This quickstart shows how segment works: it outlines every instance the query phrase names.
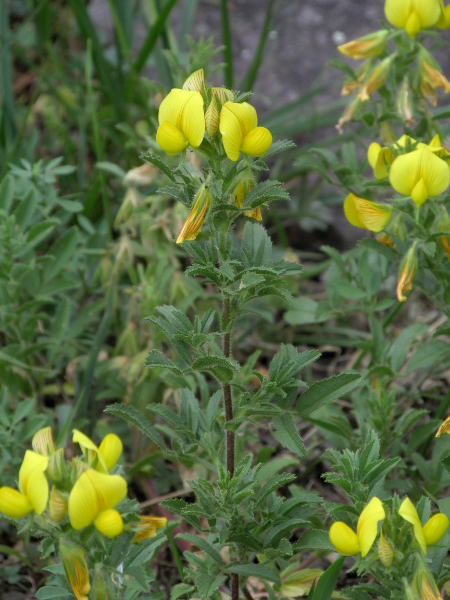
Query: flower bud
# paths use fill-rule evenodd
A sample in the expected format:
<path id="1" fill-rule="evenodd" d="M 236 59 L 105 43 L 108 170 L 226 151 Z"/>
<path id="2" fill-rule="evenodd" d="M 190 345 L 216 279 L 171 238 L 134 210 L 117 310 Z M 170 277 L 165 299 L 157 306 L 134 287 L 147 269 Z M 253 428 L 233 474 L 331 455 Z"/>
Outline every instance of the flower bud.
<path id="1" fill-rule="evenodd" d="M 389 73 L 393 58 L 394 57 L 390 56 L 379 63 L 371 72 L 368 78 L 364 83 L 363 87 L 358 95 L 359 100 L 364 102 L 368 100 L 371 94 L 381 87 L 385 81 Z"/>
<path id="2" fill-rule="evenodd" d="M 420 600 L 442 600 L 442 596 L 440 594 L 432 575 L 423 559 L 419 557 L 419 565 L 414 576 L 412 586 L 414 590 L 417 593 Z"/>
<path id="3" fill-rule="evenodd" d="M 392 546 L 389 543 L 384 536 L 381 528 L 380 535 L 378 546 L 378 555 L 381 562 L 386 568 L 390 567 L 392 563 L 394 554 Z"/>
<path id="4" fill-rule="evenodd" d="M 445 207 L 441 207 L 441 216 L 438 221 L 437 226 L 438 231 L 448 232 L 444 235 L 439 236 L 439 241 L 441 245 L 446 253 L 450 260 L 450 232 L 450 217 Z"/>
<path id="5" fill-rule="evenodd" d="M 57 482 L 62 481 L 65 477 L 67 473 L 66 468 L 66 464 L 64 458 L 64 448 L 59 448 L 56 452 L 50 455 L 47 470 L 48 475 L 52 482 Z"/>
<path id="6" fill-rule="evenodd" d="M 67 500 L 59 490 L 54 486 L 53 486 L 50 494 L 49 503 L 50 517 L 51 515 L 52 520 L 58 522 L 63 519 L 67 511 L 68 504 Z"/>
<path id="7" fill-rule="evenodd" d="M 53 454 L 56 450 L 55 446 L 51 427 L 46 427 L 37 431 L 34 435 L 32 439 L 32 445 L 33 451 L 39 454 L 46 456 Z"/>
<path id="8" fill-rule="evenodd" d="M 429 86 L 433 90 L 437 88 L 443 88 L 446 94 L 450 92 L 450 83 L 443 74 L 438 64 L 427 50 L 422 45 L 419 52 L 419 71 L 422 83 Z"/>
<path id="9" fill-rule="evenodd" d="M 82 548 L 66 541 L 62 538 L 60 542 L 60 552 L 63 565 L 67 578 L 74 595 L 77 600 L 88 600 L 88 596 L 90 588 L 89 572 L 84 553 Z"/>
<path id="10" fill-rule="evenodd" d="M 322 569 L 302 569 L 291 574 L 286 577 L 281 577 L 282 581 L 280 591 L 283 598 L 293 598 L 306 596 L 309 592 L 312 586 L 323 573 Z"/>
<path id="11" fill-rule="evenodd" d="M 449 434 L 450 436 L 450 416 L 448 416 L 443 422 L 440 426 L 436 434 L 437 439 L 438 438 L 444 433 Z"/>
<path id="12" fill-rule="evenodd" d="M 245 169 L 236 179 L 235 185 L 231 193 L 235 201 L 236 206 L 243 209 L 244 205 L 245 199 L 255 186 L 255 182 L 250 169 Z M 253 209 L 244 211 L 245 216 L 261 221 L 262 217 L 260 207 Z"/>
<path id="13" fill-rule="evenodd" d="M 397 111 L 407 126 L 411 126 L 415 125 L 415 121 L 413 117 L 413 111 L 412 94 L 408 79 L 406 76 L 403 81 L 399 91 L 397 95 Z"/>
<path id="14" fill-rule="evenodd" d="M 388 30 L 380 30 L 367 35 L 339 46 L 338 45 L 338 50 L 343 54 L 354 59 L 362 59 L 377 56 L 384 50 L 389 34 Z"/>
<path id="15" fill-rule="evenodd" d="M 211 90 L 211 101 L 205 113 L 205 118 L 206 130 L 209 135 L 212 136 L 216 135 L 219 129 L 220 113 L 222 106 L 228 101 L 235 102 L 235 96 L 233 92 L 223 87 L 213 87 Z"/>
<path id="16" fill-rule="evenodd" d="M 185 241 L 190 241 L 195 240 L 198 235 L 201 231 L 203 224 L 210 207 L 211 201 L 211 193 L 204 183 L 199 190 L 194 205 L 185 222 L 176 241 L 177 244 L 181 244 Z"/>
<path id="17" fill-rule="evenodd" d="M 399 302 L 403 302 L 407 300 L 405 293 L 411 290 L 412 286 L 412 282 L 416 274 L 418 265 L 416 254 L 416 244 L 415 242 L 409 250 L 403 261 L 401 268 L 397 286 L 397 297 Z"/>
<path id="18" fill-rule="evenodd" d="M 137 543 L 148 539 L 157 536 L 157 529 L 161 529 L 166 527 L 167 523 L 167 517 L 144 516 L 140 516 L 140 523 L 137 524 L 136 529 L 136 533 L 131 543 Z"/>
<path id="19" fill-rule="evenodd" d="M 195 91 L 202 93 L 202 91 L 206 89 L 205 82 L 204 68 L 202 68 L 189 75 L 182 86 L 182 90 Z"/>

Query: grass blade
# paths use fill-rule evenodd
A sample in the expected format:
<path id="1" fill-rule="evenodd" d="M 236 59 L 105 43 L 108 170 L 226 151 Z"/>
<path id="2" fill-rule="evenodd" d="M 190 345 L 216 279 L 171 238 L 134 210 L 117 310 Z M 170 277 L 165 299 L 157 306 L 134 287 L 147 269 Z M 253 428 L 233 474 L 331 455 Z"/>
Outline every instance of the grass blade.
<path id="1" fill-rule="evenodd" d="M 147 62 L 147 60 L 153 49 L 159 36 L 163 33 L 166 21 L 177 1 L 178 0 L 167 0 L 164 6 L 159 13 L 158 17 L 148 33 L 140 50 L 134 65 L 134 69 L 139 74 Z"/>
<path id="2" fill-rule="evenodd" d="M 244 78 L 239 87 L 243 90 L 251 90 L 257 78 L 258 72 L 263 60 L 266 41 L 273 22 L 273 11 L 275 0 L 270 0 L 266 11 L 264 23 L 261 32 L 256 52 L 253 60 Z"/>
<path id="3" fill-rule="evenodd" d="M 11 62 L 11 58 L 9 45 L 10 41 L 9 23 L 8 6 L 6 2 L 0 2 L 0 99 L 3 106 L 3 110 L 1 114 L 0 129 L 1 144 L 7 151 L 13 145 L 15 134 L 14 111 L 14 97 L 12 85 Z"/>
<path id="4" fill-rule="evenodd" d="M 222 31 L 222 41 L 224 48 L 224 59 L 225 63 L 224 67 L 225 83 L 225 87 L 232 89 L 234 77 L 233 72 L 233 63 L 232 44 L 230 23 L 227 4 L 227 0 L 221 0 Z"/>

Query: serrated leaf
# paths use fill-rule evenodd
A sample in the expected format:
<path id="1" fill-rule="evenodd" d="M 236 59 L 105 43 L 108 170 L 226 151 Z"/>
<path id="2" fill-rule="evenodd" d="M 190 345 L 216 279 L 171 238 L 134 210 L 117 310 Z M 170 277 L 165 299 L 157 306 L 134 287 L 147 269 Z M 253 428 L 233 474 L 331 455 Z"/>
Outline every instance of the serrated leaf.
<path id="1" fill-rule="evenodd" d="M 390 261 L 396 261 L 397 255 L 395 251 L 384 244 L 372 238 L 365 238 L 358 241 L 358 247 L 363 247 L 368 249 L 373 250 L 382 255 Z"/>
<path id="2" fill-rule="evenodd" d="M 256 509 L 263 500 L 269 495 L 276 490 L 283 486 L 288 484 L 296 479 L 296 475 L 286 474 L 280 474 L 282 475 L 277 475 L 265 483 L 256 495 L 254 508 Z"/>
<path id="3" fill-rule="evenodd" d="M 186 533 L 182 534 L 177 534 L 176 537 L 187 541 L 194 546 L 198 547 L 211 557 L 215 562 L 221 566 L 225 565 L 218 551 L 206 540 L 194 534 Z"/>
<path id="4" fill-rule="evenodd" d="M 144 153 L 140 155 L 141 159 L 151 163 L 161 170 L 171 181 L 176 182 L 176 179 L 171 171 L 159 157 L 153 154 L 149 153 Z"/>
<path id="5" fill-rule="evenodd" d="M 279 443 L 284 447 L 301 457 L 306 456 L 306 451 L 302 440 L 299 434 L 293 417 L 291 413 L 287 412 L 279 416 L 278 416 L 271 422 L 270 427 L 272 434 Z"/>
<path id="6" fill-rule="evenodd" d="M 302 552 L 306 550 L 313 550 L 334 551 L 335 549 L 331 543 L 329 537 L 329 533 L 326 531 L 311 529 L 303 533 L 301 538 L 293 545 L 294 552 Z"/>
<path id="7" fill-rule="evenodd" d="M 139 429 L 147 437 L 161 448 L 165 448 L 166 446 L 163 438 L 154 427 L 142 414 L 132 407 L 124 404 L 115 404 L 105 408 L 103 411 L 114 415 L 130 423 Z"/>
<path id="8" fill-rule="evenodd" d="M 220 585 L 225 581 L 226 577 L 220 574 L 218 575 L 210 575 L 203 572 L 196 572 L 195 575 L 195 582 L 197 586 L 199 592 L 202 598 L 210 598 Z"/>
<path id="9" fill-rule="evenodd" d="M 245 259 L 244 266 L 248 268 L 253 267 L 270 267 L 272 264 L 272 243 L 264 227 L 258 224 L 247 222 L 244 228 L 242 243 L 242 252 Z"/>
<path id="10" fill-rule="evenodd" d="M 220 382 L 229 382 L 233 378 L 234 372 L 239 371 L 239 365 L 235 360 L 224 357 L 210 355 L 201 357 L 194 361 L 191 368 L 201 371 L 208 371 L 214 374 Z"/>
<path id="11" fill-rule="evenodd" d="M 232 565 L 227 568 L 227 571 L 233 573 L 247 577 L 254 577 L 265 580 L 272 581 L 278 583 L 280 582 L 279 574 L 268 567 L 263 565 L 259 564 L 250 563 L 245 565 Z"/>
<path id="12" fill-rule="evenodd" d="M 263 539 L 263 546 L 266 547 L 272 547 L 272 546 L 276 548 L 281 539 L 290 537 L 292 531 L 300 527 L 308 526 L 309 524 L 306 520 L 302 519 L 287 519 L 281 523 L 268 529 L 265 533 Z"/>
<path id="13" fill-rule="evenodd" d="M 195 589 L 194 587 L 187 584 L 181 583 L 177 584 L 172 588 L 171 593 L 170 600 L 178 600 L 181 596 L 189 594 L 189 593 Z"/>
<path id="14" fill-rule="evenodd" d="M 431 340 L 419 346 L 407 364 L 406 373 L 408 375 L 419 369 L 427 369 L 431 368 L 440 362 L 446 355 L 450 353 L 450 345 L 442 340 Z"/>
<path id="15" fill-rule="evenodd" d="M 172 370 L 178 374 L 182 375 L 182 371 L 168 358 L 161 352 L 159 350 L 153 349 L 147 356 L 145 362 L 145 366 L 153 368 L 166 368 Z"/>
<path id="16" fill-rule="evenodd" d="M 297 412 L 301 416 L 306 416 L 317 410 L 323 406 L 351 391 L 358 385 L 361 380 L 361 376 L 356 373 L 341 373 L 341 374 L 316 382 L 301 395 L 298 404 Z"/>

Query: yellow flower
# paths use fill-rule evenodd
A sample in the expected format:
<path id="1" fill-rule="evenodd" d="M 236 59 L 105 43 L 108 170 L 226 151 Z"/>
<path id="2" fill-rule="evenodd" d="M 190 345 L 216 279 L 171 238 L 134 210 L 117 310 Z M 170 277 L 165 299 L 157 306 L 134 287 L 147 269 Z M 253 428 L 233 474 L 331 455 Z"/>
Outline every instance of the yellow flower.
<path id="1" fill-rule="evenodd" d="M 137 543 L 156 536 L 157 534 L 157 529 L 161 529 L 166 527 L 167 523 L 167 517 L 143 516 L 139 516 L 141 521 L 136 527 L 136 533 L 131 543 Z"/>
<path id="2" fill-rule="evenodd" d="M 19 491 L 6 486 L 0 488 L 0 512 L 14 518 L 21 518 L 34 510 L 38 515 L 42 514 L 47 505 L 49 493 L 48 483 L 44 473 L 47 468 L 49 459 L 46 457 L 27 449 L 19 473 Z"/>
<path id="3" fill-rule="evenodd" d="M 123 448 L 122 442 L 118 436 L 114 434 L 108 434 L 102 441 L 98 448 L 91 439 L 78 430 L 74 429 L 72 441 L 79 444 L 86 459 L 90 467 L 94 468 L 99 471 L 106 473 L 110 471 L 116 464 L 122 452 Z"/>
<path id="4" fill-rule="evenodd" d="M 433 90 L 440 88 L 444 89 L 445 93 L 450 93 L 450 83 L 446 77 L 444 76 L 440 67 L 429 52 L 422 46 L 419 52 L 419 71 L 421 79 L 421 84 L 429 87 Z"/>
<path id="5" fill-rule="evenodd" d="M 388 172 L 386 166 L 392 164 L 395 158 L 395 156 L 391 149 L 387 147 L 381 147 L 378 143 L 374 142 L 369 145 L 367 156 L 369 163 L 374 170 L 374 174 L 377 179 L 382 179 L 388 176 Z"/>
<path id="6" fill-rule="evenodd" d="M 338 46 L 338 50 L 343 54 L 354 59 L 362 59 L 377 56 L 384 50 L 389 33 L 387 30 L 381 30 L 369 34 L 357 39 Z"/>
<path id="7" fill-rule="evenodd" d="M 123 532 L 123 523 L 120 514 L 114 508 L 116 504 L 126 496 L 127 490 L 126 480 L 117 475 L 109 475 L 90 469 L 80 476 L 73 487 L 69 497 L 68 508 L 70 523 L 75 530 L 83 529 L 93 523 L 97 529 L 107 537 L 115 537 Z"/>
<path id="8" fill-rule="evenodd" d="M 330 540 L 340 554 L 347 555 L 353 555 L 361 553 L 362 558 L 366 556 L 373 544 L 377 535 L 378 526 L 378 522 L 385 519 L 385 512 L 382 503 L 377 497 L 373 497 L 361 513 L 358 520 L 356 533 L 343 522 L 336 522 L 331 526 L 329 534 Z"/>
<path id="9" fill-rule="evenodd" d="M 358 197 L 351 192 L 346 198 L 344 202 L 344 212 L 347 219 L 353 226 L 376 232 L 382 231 L 390 221 L 392 216 L 392 207 L 388 205 L 374 202 Z"/>
<path id="10" fill-rule="evenodd" d="M 412 590 L 417 594 L 415 598 L 420 598 L 420 600 L 442 600 L 442 596 L 440 594 L 432 575 L 422 557 L 419 557 L 419 564 L 412 583 Z"/>
<path id="11" fill-rule="evenodd" d="M 379 63 L 370 73 L 368 79 L 364 83 L 358 95 L 359 100 L 364 102 L 368 100 L 371 94 L 382 86 L 388 76 L 393 57 L 388 57 Z"/>
<path id="12" fill-rule="evenodd" d="M 423 527 L 417 513 L 416 509 L 407 496 L 402 503 L 398 512 L 401 517 L 413 525 L 414 535 L 423 553 L 426 554 L 427 550 L 427 546 L 435 544 L 443 537 L 449 525 L 449 521 L 446 515 L 439 513 L 432 516 Z"/>
<path id="13" fill-rule="evenodd" d="M 431 141 L 428 146 L 431 151 L 438 156 L 442 158 L 446 158 L 450 157 L 450 153 L 444 145 L 442 145 L 439 134 L 436 134 Z"/>
<path id="14" fill-rule="evenodd" d="M 180 232 L 176 241 L 177 244 L 182 244 L 186 241 L 190 241 L 195 240 L 198 235 L 201 231 L 202 227 L 211 203 L 211 193 L 204 183 L 198 193 L 194 205 L 185 222 Z"/>
<path id="15" fill-rule="evenodd" d="M 448 187 L 450 183 L 450 168 L 444 161 L 437 156 L 427 147 L 421 147 L 411 152 L 397 157 L 390 168 L 389 177 L 392 187 L 399 193 L 411 197 L 418 208 L 425 202 L 428 197 L 436 196 L 444 192 Z"/>
<path id="16" fill-rule="evenodd" d="M 50 515 L 53 521 L 57 522 L 63 519 L 67 511 L 68 504 L 67 500 L 59 490 L 53 485 L 50 495 L 49 504 Z"/>
<path id="17" fill-rule="evenodd" d="M 159 125 L 156 136 L 156 140 L 159 146 L 169 155 L 176 155 L 190 145 L 194 148 L 199 147 L 204 137 L 205 129 L 205 118 L 203 108 L 203 100 L 201 94 L 197 91 L 192 91 L 177 89 L 172 89 L 168 95 L 162 102 L 160 106 L 158 115 Z"/>
<path id="18" fill-rule="evenodd" d="M 360 68 L 356 70 L 355 75 L 356 73 L 357 79 L 349 79 L 345 80 L 344 84 L 341 91 L 341 96 L 346 96 L 356 90 L 360 88 L 363 82 L 370 71 L 372 67 L 372 61 L 366 60 Z"/>
<path id="19" fill-rule="evenodd" d="M 225 152 L 230 160 L 235 161 L 239 159 L 240 152 L 252 156 L 263 156 L 271 145 L 272 141 L 272 136 L 268 129 L 257 126 L 257 114 L 255 108 L 246 102 L 241 104 L 228 101 L 223 106 L 220 115 L 220 120 L 219 127 Z"/>
<path id="20" fill-rule="evenodd" d="M 405 29 L 409 36 L 413 37 L 418 34 L 421 29 L 425 29 L 436 25 L 441 16 L 441 9 L 440 0 L 386 0 L 385 5 L 385 14 L 388 21 L 396 27 Z"/>
<path id="21" fill-rule="evenodd" d="M 233 189 L 231 192 L 236 204 L 239 208 L 243 208 L 245 199 L 255 186 L 255 182 L 250 169 L 246 169 L 238 176 Z M 245 216 L 256 219 L 258 221 L 262 221 L 261 209 L 258 207 L 254 209 L 244 211 Z"/>
<path id="22" fill-rule="evenodd" d="M 74 595 L 77 600 L 88 600 L 88 596 L 90 589 L 90 585 L 89 572 L 84 553 L 82 548 L 72 544 L 68 543 L 61 539 L 60 544 L 60 552 L 63 565 L 70 586 Z"/>
<path id="23" fill-rule="evenodd" d="M 400 273 L 397 285 L 397 297 L 399 302 L 403 302 L 407 300 L 405 293 L 411 290 L 412 286 L 412 282 L 417 272 L 417 261 L 415 249 L 415 242 L 408 252 L 404 259 L 400 269 Z"/>
<path id="24" fill-rule="evenodd" d="M 443 0 L 440 0 L 441 8 L 441 15 L 436 25 L 439 29 L 446 29 L 450 28 L 450 4 L 446 7 L 444 7 Z"/>
<path id="25" fill-rule="evenodd" d="M 220 113 L 223 106 L 227 101 L 234 102 L 235 96 L 233 92 L 223 87 L 213 87 L 211 90 L 211 101 L 207 109 L 205 114 L 206 130 L 208 135 L 212 136 L 216 135 L 219 129 Z"/>
<path id="26" fill-rule="evenodd" d="M 438 438 L 444 433 L 449 434 L 450 436 L 450 416 L 448 416 L 442 423 L 439 428 L 436 434 L 437 439 Z"/>

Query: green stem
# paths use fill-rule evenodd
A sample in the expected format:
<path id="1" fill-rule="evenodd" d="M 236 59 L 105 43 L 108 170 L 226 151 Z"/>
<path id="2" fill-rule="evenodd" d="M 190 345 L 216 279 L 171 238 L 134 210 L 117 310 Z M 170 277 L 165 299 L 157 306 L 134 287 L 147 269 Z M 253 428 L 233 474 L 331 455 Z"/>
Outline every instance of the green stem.
<path id="1" fill-rule="evenodd" d="M 171 551 L 180 576 L 182 582 L 184 579 L 184 571 L 183 566 L 179 552 L 172 535 L 172 529 L 166 527 L 165 533 L 168 540 Z"/>

